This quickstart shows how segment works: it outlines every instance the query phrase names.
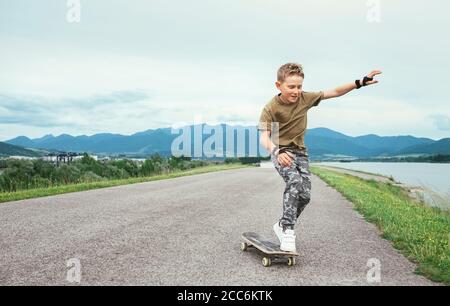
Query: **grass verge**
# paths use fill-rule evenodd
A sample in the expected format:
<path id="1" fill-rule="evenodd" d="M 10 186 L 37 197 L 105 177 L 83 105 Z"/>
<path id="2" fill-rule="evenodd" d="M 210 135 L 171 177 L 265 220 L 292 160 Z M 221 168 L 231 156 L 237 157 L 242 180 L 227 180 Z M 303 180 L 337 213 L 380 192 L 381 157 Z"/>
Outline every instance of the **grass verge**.
<path id="1" fill-rule="evenodd" d="M 0 203 L 5 202 L 27 199 L 74 192 L 83 191 L 94 189 L 110 187 L 129 184 L 139 183 L 159 180 L 204 173 L 218 171 L 235 169 L 248 167 L 252 167 L 254 166 L 237 163 L 232 163 L 230 164 L 212 165 L 195 168 L 187 170 L 182 170 L 176 171 L 166 174 L 152 176 L 113 180 L 107 180 L 85 183 L 65 185 L 51 187 L 25 190 L 9 193 L 0 193 Z"/>
<path id="2" fill-rule="evenodd" d="M 382 237 L 393 242 L 393 246 L 397 249 L 406 257 L 418 265 L 416 273 L 423 275 L 432 280 L 450 284 L 450 213 L 434 208 L 430 208 L 410 198 L 405 190 L 392 184 L 378 182 L 374 180 L 365 180 L 347 174 L 343 174 L 317 167 L 311 167 L 311 171 L 317 175 L 329 185 L 334 188 L 355 205 L 356 210 L 362 214 L 366 220 L 376 224 L 382 233 Z"/>

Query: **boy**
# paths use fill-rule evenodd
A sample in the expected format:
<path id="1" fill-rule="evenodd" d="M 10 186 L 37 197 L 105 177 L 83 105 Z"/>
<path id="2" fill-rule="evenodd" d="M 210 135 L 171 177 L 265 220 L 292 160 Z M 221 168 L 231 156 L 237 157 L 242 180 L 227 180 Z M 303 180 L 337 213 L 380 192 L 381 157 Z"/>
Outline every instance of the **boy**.
<path id="1" fill-rule="evenodd" d="M 287 63 L 279 68 L 275 85 L 280 92 L 270 102 L 265 105 L 260 117 L 258 130 L 262 130 L 259 143 L 271 154 L 271 159 L 277 171 L 287 184 L 283 196 L 283 214 L 281 219 L 273 225 L 273 229 L 280 242 L 280 250 L 296 252 L 294 226 L 301 213 L 310 200 L 311 184 L 307 150 L 304 143 L 304 137 L 307 126 L 307 111 L 312 107 L 318 105 L 320 101 L 341 96 L 360 87 L 379 83 L 372 78 L 382 72 L 378 70 L 374 70 L 361 80 L 357 80 L 353 83 L 345 84 L 334 89 L 317 92 L 306 92 L 302 91 L 304 76 L 302 65 L 295 63 Z M 270 135 L 277 136 L 274 144 L 271 140 Z"/>

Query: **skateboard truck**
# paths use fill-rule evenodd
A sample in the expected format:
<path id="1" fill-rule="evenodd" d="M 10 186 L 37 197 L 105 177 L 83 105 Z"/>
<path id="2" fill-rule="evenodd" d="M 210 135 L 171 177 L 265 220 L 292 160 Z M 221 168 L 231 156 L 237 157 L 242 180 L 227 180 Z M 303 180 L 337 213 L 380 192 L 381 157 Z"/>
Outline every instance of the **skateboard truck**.
<path id="1" fill-rule="evenodd" d="M 282 251 L 279 245 L 267 240 L 263 239 L 259 234 L 252 232 L 248 232 L 241 234 L 244 241 L 239 245 L 242 252 L 246 251 L 250 248 L 255 248 L 261 252 L 265 255 L 262 259 L 262 263 L 264 267 L 270 267 L 273 262 L 287 262 L 288 266 L 294 266 L 296 262 L 294 258 L 300 254 L 294 252 L 290 252 Z"/>

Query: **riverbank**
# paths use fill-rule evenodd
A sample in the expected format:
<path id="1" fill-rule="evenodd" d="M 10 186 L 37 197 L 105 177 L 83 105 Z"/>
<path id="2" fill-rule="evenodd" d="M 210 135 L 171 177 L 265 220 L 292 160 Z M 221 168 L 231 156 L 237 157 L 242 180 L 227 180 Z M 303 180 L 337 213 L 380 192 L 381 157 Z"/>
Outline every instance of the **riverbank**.
<path id="1" fill-rule="evenodd" d="M 372 173 L 358 170 L 341 168 L 327 165 L 326 166 L 319 164 L 313 164 L 314 167 L 318 167 L 331 170 L 337 172 L 347 174 L 361 178 L 365 180 L 375 180 L 375 181 L 394 185 L 392 186 L 397 186 L 407 191 L 409 196 L 413 199 L 425 202 L 425 194 L 427 191 L 423 187 L 417 186 L 413 186 L 405 184 L 401 182 L 397 182 L 392 176 L 384 176 L 386 175 Z M 429 205 L 433 207 L 436 207 L 436 205 Z M 432 203 L 424 203 L 427 204 L 434 204 Z"/>
<path id="2" fill-rule="evenodd" d="M 311 171 L 340 193 L 355 205 L 355 209 L 363 215 L 367 221 L 376 224 L 382 233 L 382 237 L 393 242 L 394 247 L 400 251 L 403 255 L 418 265 L 416 272 L 436 281 L 440 281 L 450 285 L 450 252 L 449 247 L 450 213 L 425 206 L 417 200 L 411 199 L 408 193 L 402 188 L 391 183 L 374 180 L 367 180 L 351 175 L 319 167 L 312 166 Z"/>
<path id="3" fill-rule="evenodd" d="M 410 196 L 423 202 L 432 207 L 436 207 L 440 209 L 450 211 L 450 186 L 447 181 L 450 181 L 450 164 L 403 163 L 328 163 L 312 163 L 311 165 L 330 168 L 343 173 L 346 173 L 367 179 L 373 179 L 377 181 L 390 182 L 385 179 L 390 180 L 392 184 L 408 190 L 410 194 Z"/>
<path id="4" fill-rule="evenodd" d="M 214 165 L 199 167 L 189 170 L 181 170 L 172 172 L 167 174 L 133 178 L 116 180 L 107 180 L 87 183 L 64 185 L 54 187 L 23 190 L 15 192 L 6 192 L 0 193 L 0 203 L 34 198 L 81 191 L 131 184 L 153 181 L 197 174 L 248 167 L 255 167 L 252 165 L 237 163 L 229 163 L 231 164 Z"/>

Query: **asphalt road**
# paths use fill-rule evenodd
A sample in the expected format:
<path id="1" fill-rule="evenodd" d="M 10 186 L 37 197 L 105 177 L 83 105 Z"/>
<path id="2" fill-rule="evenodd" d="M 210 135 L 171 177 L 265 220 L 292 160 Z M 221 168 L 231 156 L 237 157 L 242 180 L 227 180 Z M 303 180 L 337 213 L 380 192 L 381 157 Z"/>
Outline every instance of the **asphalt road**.
<path id="1" fill-rule="evenodd" d="M 377 228 L 363 219 L 341 195 L 313 175 L 312 201 L 303 213 L 296 229 L 299 255 L 295 267 L 289 267 L 285 264 L 275 264 L 268 268 L 262 267 L 260 254 L 254 251 L 240 252 L 241 232 L 254 231 L 273 239 L 272 225 L 280 216 L 284 183 L 273 168 L 245 168 L 170 179 L 0 204 L 0 285 L 262 285 L 429 285 L 434 283 L 413 273 L 415 266 L 392 248 L 391 243 L 380 238 Z M 67 261 L 75 258 L 80 262 L 81 281 L 73 283 L 72 273 L 76 268 L 67 265 Z M 368 282 L 367 274 L 371 269 L 379 271 L 379 282 Z M 378 262 L 380 267 L 371 265 Z"/>

